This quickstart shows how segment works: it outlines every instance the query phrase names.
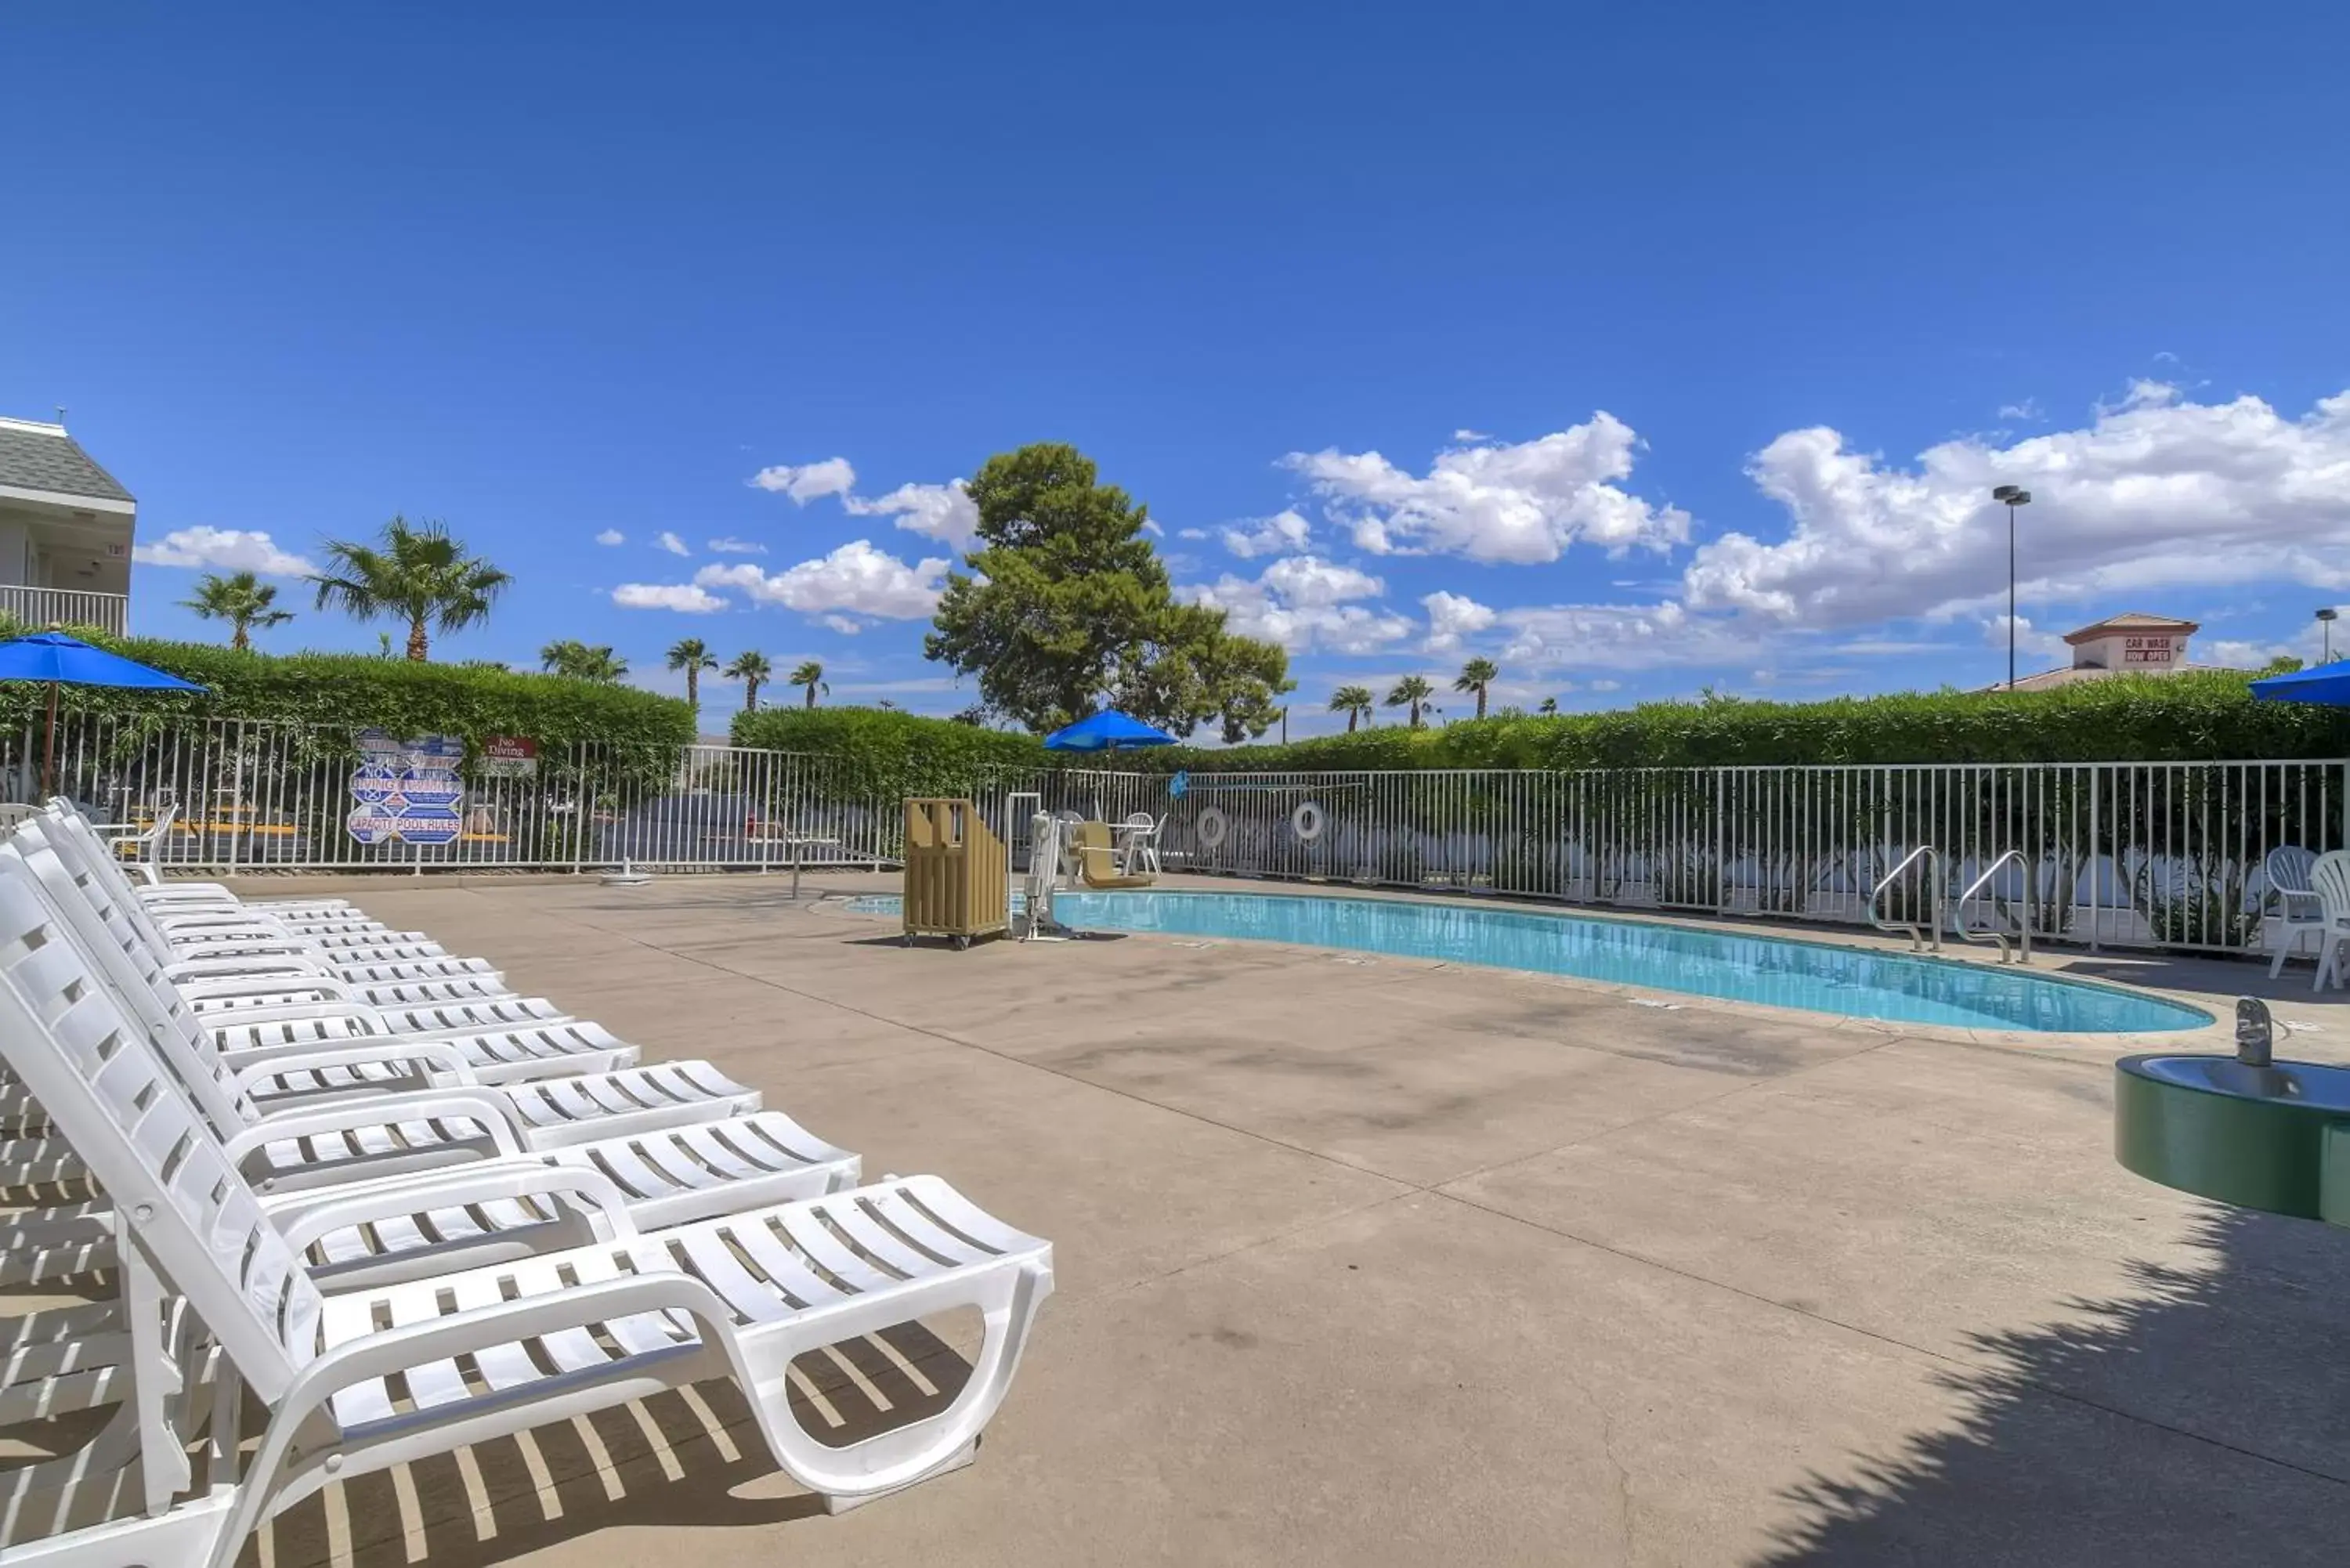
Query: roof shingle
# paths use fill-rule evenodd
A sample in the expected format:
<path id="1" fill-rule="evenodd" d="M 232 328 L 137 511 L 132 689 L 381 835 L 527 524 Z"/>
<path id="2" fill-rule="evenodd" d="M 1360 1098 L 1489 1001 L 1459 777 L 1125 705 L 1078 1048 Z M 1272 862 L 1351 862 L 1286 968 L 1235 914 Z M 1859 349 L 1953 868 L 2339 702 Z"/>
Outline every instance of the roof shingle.
<path id="1" fill-rule="evenodd" d="M 0 422 L 0 484 L 128 503 L 135 499 L 69 436 Z"/>

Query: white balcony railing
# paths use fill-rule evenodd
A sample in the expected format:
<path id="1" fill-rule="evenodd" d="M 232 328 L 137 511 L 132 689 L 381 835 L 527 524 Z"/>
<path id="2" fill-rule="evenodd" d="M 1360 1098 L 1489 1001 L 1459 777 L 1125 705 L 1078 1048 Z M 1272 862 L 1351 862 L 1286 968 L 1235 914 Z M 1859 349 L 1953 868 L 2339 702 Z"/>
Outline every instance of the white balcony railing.
<path id="1" fill-rule="evenodd" d="M 120 636 L 127 629 L 127 595 L 0 584 L 0 614 L 37 629 L 53 624 L 70 627 L 93 627 Z"/>

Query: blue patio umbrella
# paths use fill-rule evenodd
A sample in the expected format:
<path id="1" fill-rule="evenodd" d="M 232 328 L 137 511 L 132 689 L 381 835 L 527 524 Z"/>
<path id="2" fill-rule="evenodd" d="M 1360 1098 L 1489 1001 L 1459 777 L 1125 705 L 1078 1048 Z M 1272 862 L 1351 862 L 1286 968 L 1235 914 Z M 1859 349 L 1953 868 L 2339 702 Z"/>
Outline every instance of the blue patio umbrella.
<path id="1" fill-rule="evenodd" d="M 1053 732 L 1043 742 L 1047 749 L 1079 751 L 1107 751 L 1122 747 L 1176 744 L 1176 737 L 1117 711 L 1103 711 Z"/>
<path id="2" fill-rule="evenodd" d="M 207 689 L 90 645 L 60 632 L 47 631 L 0 641 L 0 680 L 27 680 L 47 683 L 49 693 L 41 793 L 46 796 L 52 784 L 58 688 L 68 685 L 202 692 Z"/>
<path id="3" fill-rule="evenodd" d="M 2255 700 L 2350 707 L 2350 660 L 2342 660 L 2251 681 L 2250 689 Z"/>

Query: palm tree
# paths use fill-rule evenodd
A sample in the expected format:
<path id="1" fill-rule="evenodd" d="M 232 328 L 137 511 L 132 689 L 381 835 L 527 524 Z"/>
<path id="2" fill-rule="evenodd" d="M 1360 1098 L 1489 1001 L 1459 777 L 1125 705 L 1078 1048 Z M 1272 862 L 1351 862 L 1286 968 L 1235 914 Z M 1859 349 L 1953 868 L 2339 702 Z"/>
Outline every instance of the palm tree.
<path id="1" fill-rule="evenodd" d="M 408 623 L 407 658 L 419 662 L 429 658 L 428 626 L 448 635 L 485 620 L 497 597 L 513 579 L 482 557 L 470 556 L 439 521 L 411 524 L 398 514 L 384 526 L 377 545 L 330 540 L 323 547 L 333 569 L 308 579 L 317 587 L 317 606 L 338 605 L 359 621 L 388 618 Z"/>
<path id="2" fill-rule="evenodd" d="M 688 638 L 680 640 L 667 651 L 665 667 L 671 670 L 684 670 L 686 683 L 686 695 L 689 705 L 699 711 L 699 676 L 703 670 L 717 670 L 719 662 L 709 652 L 703 641 L 697 638 Z"/>
<path id="3" fill-rule="evenodd" d="M 1359 685 L 1347 685 L 1336 689 L 1329 701 L 1328 711 L 1344 712 L 1348 716 L 1348 733 L 1356 732 L 1358 722 L 1367 720 L 1374 710 L 1374 697 L 1369 689 Z"/>
<path id="4" fill-rule="evenodd" d="M 574 679 L 608 683 L 619 682 L 627 673 L 627 661 L 616 656 L 611 646 L 588 646 L 578 640 L 567 639 L 548 643 L 540 651 L 541 665 L 546 671 Z"/>
<path id="5" fill-rule="evenodd" d="M 1422 727 L 1422 710 L 1435 691 L 1428 680 L 1417 674 L 1401 679 L 1385 698 L 1385 705 L 1393 707 L 1409 706 L 1409 726 L 1415 730 Z"/>
<path id="6" fill-rule="evenodd" d="M 241 571 L 225 577 L 209 574 L 200 580 L 194 597 L 181 603 L 202 618 L 228 620 L 232 627 L 232 647 L 238 651 L 250 650 L 250 629 L 273 628 L 291 621 L 294 613 L 274 607 L 278 590 L 276 586 L 261 584 L 253 571 Z"/>
<path id="7" fill-rule="evenodd" d="M 828 694 L 829 687 L 824 680 L 824 668 L 819 660 L 808 659 L 796 666 L 787 678 L 786 684 L 806 689 L 806 707 L 812 709 L 816 706 L 819 689 Z"/>
<path id="8" fill-rule="evenodd" d="M 1497 667 L 1488 659 L 1478 657 L 1467 661 L 1453 683 L 1454 691 L 1475 693 L 1477 705 L 1476 717 L 1481 720 L 1486 717 L 1488 686 L 1500 676 Z"/>
<path id="9" fill-rule="evenodd" d="M 745 685 L 745 712 L 754 711 L 759 687 L 772 679 L 772 666 L 764 653 L 754 650 L 742 653 L 723 670 L 723 678 L 743 681 Z"/>
<path id="10" fill-rule="evenodd" d="M 1555 716 L 1558 711 L 1558 703 L 1555 697 L 1546 697 L 1538 704 L 1537 712 L 1544 716 Z"/>

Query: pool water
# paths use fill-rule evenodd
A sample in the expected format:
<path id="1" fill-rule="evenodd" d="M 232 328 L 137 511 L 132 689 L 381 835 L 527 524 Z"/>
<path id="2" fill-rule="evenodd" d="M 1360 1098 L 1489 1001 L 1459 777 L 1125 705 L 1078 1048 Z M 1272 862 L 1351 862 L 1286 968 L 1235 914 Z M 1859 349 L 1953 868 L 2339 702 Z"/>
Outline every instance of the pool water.
<path id="1" fill-rule="evenodd" d="M 1985 1029 L 2085 1033 L 2166 1032 L 2203 1027 L 2213 1020 L 2200 1010 L 2138 992 L 2054 978 L 2015 968 L 1950 961 L 1814 942 L 1646 921 L 1389 898 L 1216 892 L 1142 891 L 1057 893 L 1055 912 L 1069 927 L 1285 942 L 1388 955 L 1494 966 L 1874 1020 Z M 896 913 L 895 898 L 870 898 L 851 904 L 859 912 Z"/>

